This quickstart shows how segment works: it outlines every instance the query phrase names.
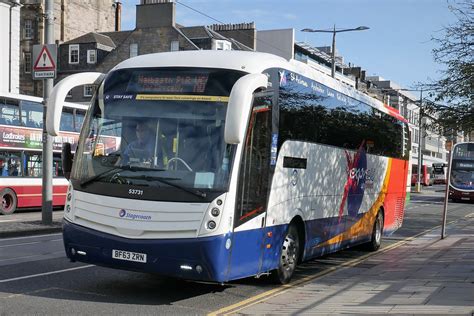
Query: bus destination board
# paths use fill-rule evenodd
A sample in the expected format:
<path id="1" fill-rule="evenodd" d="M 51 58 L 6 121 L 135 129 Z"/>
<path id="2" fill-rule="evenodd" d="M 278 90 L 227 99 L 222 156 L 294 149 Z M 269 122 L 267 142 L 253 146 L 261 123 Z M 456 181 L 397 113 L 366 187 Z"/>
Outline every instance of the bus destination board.
<path id="1" fill-rule="evenodd" d="M 204 93 L 208 79 L 208 75 L 200 73 L 177 74 L 162 72 L 146 72 L 142 71 L 134 74 L 129 82 L 127 89 L 127 93 Z"/>

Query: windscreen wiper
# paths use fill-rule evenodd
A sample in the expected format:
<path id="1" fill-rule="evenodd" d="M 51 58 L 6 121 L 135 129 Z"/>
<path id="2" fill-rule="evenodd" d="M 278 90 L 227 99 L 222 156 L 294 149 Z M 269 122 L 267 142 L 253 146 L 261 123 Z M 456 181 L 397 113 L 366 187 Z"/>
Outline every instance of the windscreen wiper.
<path id="1" fill-rule="evenodd" d="M 197 190 L 190 189 L 182 186 L 175 183 L 171 182 L 171 180 L 179 180 L 182 178 L 168 178 L 156 176 L 145 175 L 141 175 L 139 176 L 125 177 L 128 179 L 136 179 L 148 181 L 154 181 L 156 180 L 167 185 L 174 187 L 186 192 L 194 195 L 201 198 L 206 198 L 207 194 L 205 192 L 195 189 Z"/>
<path id="2" fill-rule="evenodd" d="M 138 171 L 164 171 L 167 169 L 157 168 L 150 168 L 134 166 L 127 165 L 123 165 L 123 166 L 116 167 L 105 171 L 85 180 L 80 183 L 81 188 L 82 187 L 98 179 L 106 176 L 123 170 Z"/>

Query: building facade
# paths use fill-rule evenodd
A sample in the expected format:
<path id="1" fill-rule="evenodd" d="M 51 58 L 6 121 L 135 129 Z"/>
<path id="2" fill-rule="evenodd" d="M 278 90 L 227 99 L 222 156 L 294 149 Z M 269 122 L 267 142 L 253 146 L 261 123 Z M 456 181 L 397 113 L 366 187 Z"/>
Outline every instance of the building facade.
<path id="1" fill-rule="evenodd" d="M 72 0 L 54 0 L 54 37 L 57 44 L 67 41 L 89 32 L 106 31 L 113 31 L 119 29 L 120 21 L 121 7 L 120 3 L 114 0 L 96 0 L 92 1 Z M 44 28 L 45 0 L 21 0 L 22 5 L 20 23 L 21 27 L 20 40 L 20 93 L 29 95 L 42 96 L 42 82 L 32 80 L 32 55 L 33 45 L 44 43 Z"/>
<path id="2" fill-rule="evenodd" d="M 19 61 L 20 49 L 19 45 L 20 27 L 20 9 L 21 5 L 18 1 L 0 0 L 0 41 L 2 44 L 2 49 L 0 49 L 0 92 L 4 92 L 19 93 L 19 82 L 20 68 Z"/>

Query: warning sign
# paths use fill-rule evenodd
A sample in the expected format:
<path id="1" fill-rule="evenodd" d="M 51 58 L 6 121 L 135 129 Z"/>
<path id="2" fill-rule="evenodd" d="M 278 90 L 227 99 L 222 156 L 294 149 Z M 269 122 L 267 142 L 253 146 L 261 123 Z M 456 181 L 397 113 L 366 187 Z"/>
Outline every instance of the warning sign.
<path id="1" fill-rule="evenodd" d="M 33 63 L 32 68 L 33 72 L 33 79 L 39 80 L 41 79 L 56 78 L 56 68 L 57 48 L 55 44 L 50 44 L 46 45 L 33 45 Z"/>

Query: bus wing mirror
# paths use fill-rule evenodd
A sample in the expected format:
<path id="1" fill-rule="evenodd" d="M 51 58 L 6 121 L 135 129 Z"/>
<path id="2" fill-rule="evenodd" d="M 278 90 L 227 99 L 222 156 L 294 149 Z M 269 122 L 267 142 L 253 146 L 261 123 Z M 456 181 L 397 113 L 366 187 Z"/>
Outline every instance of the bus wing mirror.
<path id="1" fill-rule="evenodd" d="M 252 105 L 253 95 L 254 91 L 260 88 L 266 88 L 268 83 L 268 77 L 263 74 L 248 74 L 237 80 L 231 91 L 226 116 L 224 137 L 227 144 L 237 144 L 243 141 L 248 116 Z"/>
<path id="2" fill-rule="evenodd" d="M 69 180 L 71 171 L 72 169 L 73 157 L 71 149 L 71 144 L 67 142 L 62 144 L 62 148 L 61 157 L 62 163 L 62 167 L 65 178 Z"/>
<path id="3" fill-rule="evenodd" d="M 55 85 L 47 101 L 47 107 L 46 128 L 48 133 L 52 136 L 58 136 L 62 109 L 68 92 L 74 87 L 87 84 L 92 84 L 100 82 L 105 75 L 97 72 L 85 72 L 71 75 L 65 78 Z"/>

